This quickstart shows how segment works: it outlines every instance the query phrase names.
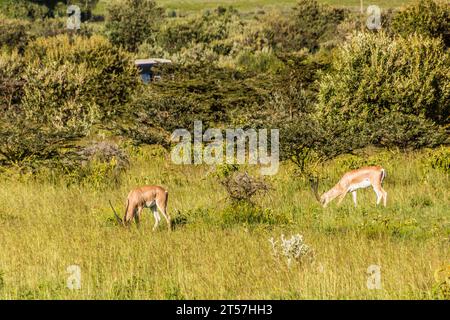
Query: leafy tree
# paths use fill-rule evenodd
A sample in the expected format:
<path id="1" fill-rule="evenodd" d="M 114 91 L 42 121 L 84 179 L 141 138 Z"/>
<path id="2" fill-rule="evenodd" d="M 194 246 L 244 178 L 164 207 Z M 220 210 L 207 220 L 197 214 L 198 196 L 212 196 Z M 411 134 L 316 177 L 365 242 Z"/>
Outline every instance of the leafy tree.
<path id="1" fill-rule="evenodd" d="M 393 18 L 391 25 L 392 31 L 405 36 L 410 34 L 417 33 L 431 37 L 441 38 L 447 47 L 450 47 L 450 5 L 448 2 L 431 0 L 421 0 L 413 5 L 409 6 L 405 9 L 398 12 Z"/>
<path id="2" fill-rule="evenodd" d="M 392 38 L 383 33 L 373 34 L 356 34 L 352 40 L 338 51 L 330 71 L 321 77 L 318 98 L 320 115 L 337 123 L 345 123 L 348 130 L 356 135 L 363 135 L 368 139 L 366 143 L 378 143 L 391 146 L 397 141 L 400 147 L 421 147 L 427 144 L 434 145 L 441 139 L 436 139 L 437 125 L 444 125 L 449 123 L 450 88 L 449 83 L 450 70 L 449 56 L 439 39 L 433 39 L 418 35 Z M 411 132 L 411 124 L 418 126 Z"/>
<path id="3" fill-rule="evenodd" d="M 171 54 L 178 53 L 183 49 L 200 44 L 211 48 L 215 53 L 225 55 L 230 53 L 233 47 L 232 43 L 228 43 L 227 41 L 233 29 L 238 28 L 243 24 L 237 11 L 231 7 L 229 8 L 219 7 L 212 12 L 208 11 L 200 15 L 194 15 L 185 19 L 179 20 L 180 19 L 167 20 L 165 24 L 161 28 L 157 36 L 157 40 L 158 44 Z"/>
<path id="4" fill-rule="evenodd" d="M 88 39 L 80 37 L 57 36 L 50 38 L 40 38 L 30 44 L 23 57 L 14 52 L 0 54 L 0 89 L 0 152 L 0 161 L 8 164 L 17 163 L 33 165 L 42 161 L 52 163 L 72 154 L 78 140 L 92 132 L 97 126 L 108 127 L 113 126 L 113 121 L 129 110 L 129 101 L 140 83 L 136 68 L 127 53 L 109 43 L 105 38 L 96 36 Z"/>
<path id="5" fill-rule="evenodd" d="M 39 38 L 31 44 L 26 52 L 27 59 L 41 65 L 43 70 L 47 67 L 62 70 L 67 66 L 82 70 L 86 70 L 88 75 L 83 79 L 75 77 L 73 81 L 80 81 L 73 93 L 80 95 L 80 99 L 91 102 L 97 106 L 99 111 L 99 119 L 103 122 L 107 122 L 128 112 L 128 105 L 135 91 L 141 84 L 137 69 L 134 65 L 132 58 L 128 53 L 114 46 L 105 38 L 101 36 L 94 36 L 90 38 L 78 37 L 71 38 L 65 34 L 50 38 Z M 52 86 L 39 85 L 38 79 L 32 77 L 39 88 L 36 94 L 48 90 L 47 94 L 51 95 Z M 61 103 L 67 100 L 63 95 L 53 99 L 49 96 L 49 100 Z M 71 83 L 62 87 L 64 90 L 70 88 Z M 74 97 L 71 93 L 67 96 Z M 57 77 L 58 81 L 64 81 Z M 47 79 L 41 79 L 44 83 Z M 67 76 L 72 75 L 69 71 Z"/>
<path id="6" fill-rule="evenodd" d="M 136 51 L 141 44 L 146 41 L 152 41 L 155 35 L 159 22 L 163 16 L 164 11 L 152 0 L 124 0 L 120 2 L 111 4 L 108 8 L 108 13 L 105 27 L 107 36 L 113 44 L 122 46 L 128 50 L 132 51 Z"/>
<path id="7" fill-rule="evenodd" d="M 299 0 L 293 11 L 288 17 L 277 17 L 276 19 L 268 20 L 268 27 L 265 32 L 273 48 L 279 48 L 285 51 L 297 51 L 306 47 L 309 51 L 317 51 L 322 43 L 327 41 L 333 38 L 337 25 L 347 16 L 347 11 L 343 9 L 333 8 L 320 4 L 315 0 Z"/>
<path id="8" fill-rule="evenodd" d="M 25 0 L 7 0 L 1 7 L 2 11 L 7 17 L 17 19 L 38 20 L 46 18 L 49 14 L 49 9 L 45 6 L 39 3 L 35 3 Z"/>

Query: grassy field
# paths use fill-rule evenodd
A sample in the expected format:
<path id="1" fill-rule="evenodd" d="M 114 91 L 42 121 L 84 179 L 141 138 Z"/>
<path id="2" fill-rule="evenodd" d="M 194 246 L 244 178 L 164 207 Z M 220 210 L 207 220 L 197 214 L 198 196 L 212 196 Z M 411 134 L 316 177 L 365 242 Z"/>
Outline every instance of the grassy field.
<path id="1" fill-rule="evenodd" d="M 434 272 L 450 263 L 449 237 L 450 231 L 449 176 L 427 167 L 425 156 L 416 154 L 384 154 L 379 160 L 388 172 L 384 186 L 388 194 L 388 208 L 374 207 L 375 196 L 372 190 L 359 191 L 359 208 L 353 208 L 350 195 L 339 208 L 335 203 L 325 209 L 319 207 L 305 182 L 297 176 L 292 165 L 284 164 L 278 174 L 268 180 L 274 189 L 256 201 L 267 210 L 268 223 L 236 223 L 230 219 L 226 194 L 211 169 L 203 166 L 177 166 L 167 163 L 163 156 L 146 149 L 133 156 L 132 165 L 120 186 L 106 185 L 101 188 L 90 186 L 66 186 L 65 181 L 45 182 L 12 173 L 0 175 L 0 299 L 213 299 L 354 299 L 418 299 L 441 298 Z M 165 223 L 155 233 L 151 232 L 153 219 L 147 208 L 141 227 L 121 228 L 113 221 L 108 199 L 122 212 L 126 195 L 131 188 L 143 184 L 160 184 L 167 187 L 170 193 L 168 208 L 175 220 L 179 222 L 174 231 L 168 234 Z M 302 234 L 306 243 L 314 250 L 314 259 L 301 264 L 295 263 L 288 267 L 285 259 L 273 256 L 269 238 L 298 234 Z M 321 190 L 333 185 L 346 168 L 346 160 L 337 160 L 324 169 Z M 370 265 L 380 265 L 382 290 L 367 289 L 367 270 Z M 69 290 L 66 286 L 69 265 L 78 265 L 81 271 L 81 289 Z M 233 212 L 237 218 L 243 213 Z"/>
<path id="2" fill-rule="evenodd" d="M 215 8 L 219 6 L 232 6 L 243 11 L 254 11 L 259 9 L 278 8 L 285 8 L 292 7 L 298 0 L 158 0 L 157 3 L 169 9 L 184 11 L 200 11 L 204 9 L 208 9 Z M 367 1 L 364 1 L 364 7 L 371 5 L 377 5 L 381 8 L 394 8 L 409 4 L 414 3 L 414 0 L 379 0 Z M 343 7 L 360 8 L 360 0 L 319 0 L 320 3 Z M 105 12 L 107 4 L 110 0 L 100 0 L 96 12 L 98 14 Z"/>

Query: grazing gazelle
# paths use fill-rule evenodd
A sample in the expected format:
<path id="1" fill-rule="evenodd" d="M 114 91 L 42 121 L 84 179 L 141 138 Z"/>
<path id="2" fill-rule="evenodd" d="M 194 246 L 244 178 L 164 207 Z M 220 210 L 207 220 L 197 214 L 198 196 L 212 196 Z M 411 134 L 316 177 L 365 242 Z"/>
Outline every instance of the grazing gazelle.
<path id="1" fill-rule="evenodd" d="M 132 190 L 127 197 L 127 205 L 125 210 L 125 214 L 123 219 L 120 218 L 110 202 L 111 207 L 118 222 L 125 226 L 129 224 L 134 217 L 136 223 L 139 224 L 140 217 L 141 213 L 144 208 L 149 208 L 152 210 L 155 220 L 153 231 L 155 231 L 161 219 L 157 209 L 159 209 L 168 223 L 169 232 L 171 229 L 171 219 L 167 211 L 168 192 L 163 188 L 159 186 L 143 186 Z"/>
<path id="2" fill-rule="evenodd" d="M 362 188 L 366 188 L 372 185 L 377 197 L 376 202 L 377 206 L 383 198 L 383 205 L 386 206 L 387 198 L 387 192 L 382 187 L 382 183 L 386 175 L 386 170 L 379 166 L 369 166 L 347 172 L 343 176 L 335 186 L 320 196 L 318 192 L 318 179 L 311 179 L 311 186 L 316 198 L 322 205 L 324 208 L 330 202 L 337 197 L 339 197 L 338 205 L 340 204 L 348 192 L 352 192 L 353 200 L 356 208 L 357 203 L 356 190 Z"/>

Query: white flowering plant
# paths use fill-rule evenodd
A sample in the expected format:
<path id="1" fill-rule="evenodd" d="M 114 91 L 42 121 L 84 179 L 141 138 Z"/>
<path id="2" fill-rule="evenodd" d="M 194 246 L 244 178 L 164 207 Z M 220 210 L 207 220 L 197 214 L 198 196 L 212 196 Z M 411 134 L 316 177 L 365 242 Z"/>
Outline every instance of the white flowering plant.
<path id="1" fill-rule="evenodd" d="M 268 239 L 272 246 L 273 254 L 276 258 L 282 256 L 286 258 L 288 266 L 290 267 L 293 261 L 299 263 L 307 262 L 307 261 L 311 262 L 313 258 L 313 251 L 311 247 L 304 243 L 303 235 L 297 234 L 293 235 L 289 238 L 286 238 L 284 234 L 282 234 L 279 241 L 272 237 L 273 238 Z"/>

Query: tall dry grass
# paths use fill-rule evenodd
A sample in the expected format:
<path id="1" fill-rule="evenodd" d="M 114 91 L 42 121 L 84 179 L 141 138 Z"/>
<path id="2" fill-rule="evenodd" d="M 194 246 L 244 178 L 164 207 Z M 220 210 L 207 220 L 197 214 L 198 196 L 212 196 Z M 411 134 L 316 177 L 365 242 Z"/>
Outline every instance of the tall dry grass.
<path id="1" fill-rule="evenodd" d="M 384 184 L 388 195 L 388 208 L 375 207 L 375 194 L 369 189 L 358 192 L 359 207 L 355 209 L 349 196 L 339 208 L 334 204 L 324 210 L 317 205 L 306 182 L 297 175 L 291 165 L 283 164 L 278 175 L 267 179 L 274 188 L 270 193 L 257 199 L 258 205 L 267 209 L 272 218 L 262 223 L 235 223 L 223 219 L 223 212 L 229 212 L 225 192 L 218 182 L 213 170 L 204 166 L 175 166 L 167 162 L 163 156 L 148 150 L 143 150 L 133 156 L 131 169 L 122 177 L 121 185 L 106 184 L 101 187 L 70 185 L 62 178 L 20 176 L 12 172 L 2 174 L 0 182 L 0 299 L 429 299 L 444 298 L 434 276 L 436 270 L 450 263 L 449 241 L 450 227 L 449 178 L 444 172 L 427 167 L 424 154 L 393 154 L 379 159 L 389 174 Z M 123 229 L 115 224 L 108 203 L 109 198 L 118 209 L 123 210 L 125 197 L 130 189 L 141 184 L 161 184 L 169 189 L 169 211 L 178 223 L 170 235 L 162 222 L 157 232 L 152 233 L 153 218 L 147 208 L 140 228 Z M 314 262 L 288 266 L 285 260 L 273 256 L 269 238 L 301 233 L 314 252 Z M 332 186 L 351 163 L 344 158 L 327 165 L 322 172 L 321 190 Z M 382 290 L 367 289 L 367 270 L 370 265 L 380 265 Z M 79 265 L 81 272 L 81 290 L 69 290 L 66 285 L 69 265 Z"/>

